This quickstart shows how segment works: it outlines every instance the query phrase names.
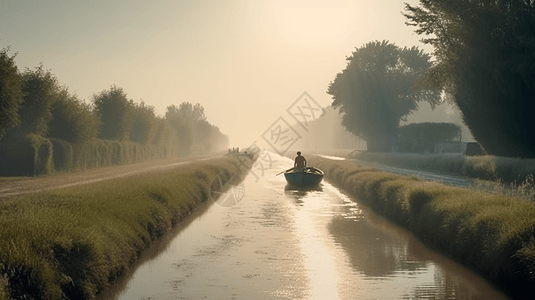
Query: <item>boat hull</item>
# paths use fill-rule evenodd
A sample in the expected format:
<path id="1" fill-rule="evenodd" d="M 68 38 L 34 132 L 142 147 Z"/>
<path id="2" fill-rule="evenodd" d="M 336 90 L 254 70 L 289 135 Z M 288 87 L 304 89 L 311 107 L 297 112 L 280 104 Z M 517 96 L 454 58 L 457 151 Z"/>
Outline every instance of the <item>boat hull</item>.
<path id="1" fill-rule="evenodd" d="M 295 171 L 295 170 L 290 171 L 283 173 L 286 179 L 289 184 L 300 187 L 307 187 L 319 185 L 323 178 L 323 172 L 316 168 L 306 168 L 308 169 Z"/>

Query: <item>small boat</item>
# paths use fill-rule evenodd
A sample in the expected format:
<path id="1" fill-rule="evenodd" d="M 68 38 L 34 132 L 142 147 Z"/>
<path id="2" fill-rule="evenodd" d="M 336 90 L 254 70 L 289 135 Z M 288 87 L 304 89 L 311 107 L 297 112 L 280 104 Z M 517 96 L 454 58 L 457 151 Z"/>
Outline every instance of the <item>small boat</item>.
<path id="1" fill-rule="evenodd" d="M 299 187 L 305 187 L 316 186 L 322 181 L 324 173 L 323 171 L 317 168 L 313 167 L 307 167 L 297 170 L 292 168 L 284 172 L 284 176 L 289 184 Z"/>

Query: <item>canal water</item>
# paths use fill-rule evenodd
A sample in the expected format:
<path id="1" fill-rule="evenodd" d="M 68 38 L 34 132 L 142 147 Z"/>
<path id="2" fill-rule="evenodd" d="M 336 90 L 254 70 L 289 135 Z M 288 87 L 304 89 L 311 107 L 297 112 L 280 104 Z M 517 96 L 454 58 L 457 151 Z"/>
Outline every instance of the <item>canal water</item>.
<path id="1" fill-rule="evenodd" d="M 137 266 L 99 297 L 100 300 L 115 299 L 473 299 L 508 299 L 479 277 L 444 257 L 427 249 L 409 233 L 389 223 L 352 198 L 325 181 L 317 189 L 305 191 L 288 189 L 283 175 L 275 175 L 293 164 L 292 160 L 277 156 L 271 169 L 246 176 L 238 191 L 229 191 L 230 199 L 241 201 L 232 205 L 205 204 L 172 232 L 145 253 Z"/>

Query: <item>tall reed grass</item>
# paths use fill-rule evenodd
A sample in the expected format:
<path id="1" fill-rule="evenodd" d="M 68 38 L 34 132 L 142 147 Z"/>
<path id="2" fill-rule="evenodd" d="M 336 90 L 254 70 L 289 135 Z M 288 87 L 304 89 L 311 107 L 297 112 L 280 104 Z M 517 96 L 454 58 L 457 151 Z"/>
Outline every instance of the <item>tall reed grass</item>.
<path id="1" fill-rule="evenodd" d="M 329 160 L 319 157 L 308 157 L 309 163 L 323 169 L 327 180 L 339 186 L 364 202 L 377 212 L 398 224 L 409 229 L 426 244 L 473 269 L 514 297 L 522 297 L 532 293 L 532 287 L 535 282 L 535 204 L 517 198 L 452 187 L 433 182 L 422 181 L 413 177 L 406 177 L 380 171 L 368 166 L 362 166 L 344 161 Z"/>
<path id="2" fill-rule="evenodd" d="M 249 166 L 244 167 L 236 158 L 227 157 L 193 163 L 189 165 L 135 176 L 34 194 L 0 202 L 0 283 L 0 299 L 92 299 L 132 265 L 143 250 L 150 246 L 151 242 L 163 235 L 201 202 L 208 198 L 211 180 L 221 173 L 244 173 Z"/>

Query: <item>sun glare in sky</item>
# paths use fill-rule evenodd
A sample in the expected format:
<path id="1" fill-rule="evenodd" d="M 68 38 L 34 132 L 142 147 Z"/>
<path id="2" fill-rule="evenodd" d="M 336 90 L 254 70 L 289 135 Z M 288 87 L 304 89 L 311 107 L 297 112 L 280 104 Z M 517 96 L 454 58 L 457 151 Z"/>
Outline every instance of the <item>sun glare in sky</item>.
<path id="1" fill-rule="evenodd" d="M 229 135 L 233 145 L 247 145 L 256 140 L 305 90 L 324 107 L 333 101 L 326 93 L 329 83 L 346 65 L 345 59 L 355 48 L 373 40 L 388 40 L 400 46 L 418 46 L 428 51 L 411 28 L 406 26 L 402 14 L 404 2 L 415 3 L 416 1 L 381 0 L 327 1 L 162 1 L 103 1 L 7 1 L 0 1 L 0 48 L 11 47 L 12 52 L 17 53 L 16 62 L 20 69 L 36 67 L 41 63 L 55 74 L 60 82 L 87 101 L 96 93 L 115 85 L 124 89 L 130 98 L 154 106 L 159 114 L 164 115 L 167 106 L 187 101 L 203 105 L 209 122 L 220 127 L 222 132 Z"/>

